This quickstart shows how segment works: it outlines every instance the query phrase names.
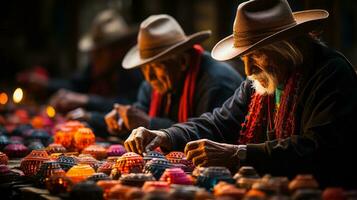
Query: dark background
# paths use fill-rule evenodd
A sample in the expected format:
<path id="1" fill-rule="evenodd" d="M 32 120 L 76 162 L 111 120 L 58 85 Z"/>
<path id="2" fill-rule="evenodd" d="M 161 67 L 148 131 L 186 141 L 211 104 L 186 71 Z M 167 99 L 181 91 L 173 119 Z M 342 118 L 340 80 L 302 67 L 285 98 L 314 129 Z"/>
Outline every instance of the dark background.
<path id="1" fill-rule="evenodd" d="M 8 87 L 14 84 L 15 74 L 19 71 L 38 65 L 45 67 L 49 71 L 51 76 L 61 77 L 68 75 L 81 68 L 86 62 L 86 55 L 78 52 L 77 45 L 79 38 L 87 31 L 94 16 L 100 11 L 111 6 L 120 11 L 127 21 L 132 24 L 138 24 L 147 17 L 152 14 L 166 13 L 174 16 L 183 27 L 188 35 L 200 30 L 209 29 L 213 30 L 213 36 L 203 45 L 209 50 L 221 39 L 231 33 L 237 5 L 243 1 L 231 0 L 112 0 L 73 0 L 35 0 L 27 1 L 13 0 L 2 2 L 0 8 L 0 65 L 1 69 L 0 76 L 0 87 Z M 357 0 L 289 0 L 291 6 L 294 11 L 306 9 L 321 8 L 330 11 L 330 17 L 323 38 L 328 45 L 342 52 L 357 68 L 357 36 L 356 32 L 357 22 Z"/>

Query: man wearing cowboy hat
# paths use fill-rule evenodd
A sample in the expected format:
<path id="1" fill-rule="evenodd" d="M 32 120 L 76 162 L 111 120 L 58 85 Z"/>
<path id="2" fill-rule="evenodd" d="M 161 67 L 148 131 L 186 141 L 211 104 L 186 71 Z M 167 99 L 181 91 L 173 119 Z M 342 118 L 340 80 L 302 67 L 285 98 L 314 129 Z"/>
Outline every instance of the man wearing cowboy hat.
<path id="1" fill-rule="evenodd" d="M 70 111 L 67 115 L 69 119 L 73 119 L 86 121 L 94 128 L 96 133 L 101 133 L 107 130 L 104 120 L 104 114 L 110 111 L 114 103 L 130 103 L 136 101 L 136 94 L 142 80 L 142 77 L 139 70 L 123 70 L 121 66 L 121 62 L 126 52 L 135 42 L 135 37 L 137 32 L 137 28 L 133 26 L 129 26 L 119 14 L 119 13 L 112 9 L 107 9 L 100 12 L 93 21 L 90 31 L 83 36 L 80 41 L 78 46 L 80 51 L 89 54 L 90 62 L 86 69 L 69 80 L 64 80 L 52 79 L 45 83 L 46 88 L 50 91 L 58 91 L 50 98 L 50 103 L 60 112 L 66 113 Z"/>
<path id="2" fill-rule="evenodd" d="M 341 54 L 328 48 L 308 34 L 328 18 L 328 12 L 324 10 L 307 10 L 293 13 L 286 0 L 252 0 L 240 4 L 238 7 L 232 35 L 219 42 L 212 51 L 212 56 L 218 60 L 226 60 L 239 56 L 245 62 L 245 71 L 248 77 L 236 91 L 234 95 L 224 103 L 222 107 L 216 109 L 211 113 L 206 113 L 186 123 L 177 124 L 167 129 L 156 131 L 140 128 L 134 130 L 125 145 L 134 151 L 147 151 L 159 146 L 169 150 L 184 150 L 187 157 L 197 166 L 223 165 L 229 167 L 238 167 L 244 165 L 252 165 L 261 174 L 267 173 L 291 178 L 300 173 L 312 173 L 323 186 L 348 186 L 355 185 L 357 164 L 349 154 L 356 152 L 357 130 L 357 78 L 349 61 Z"/>
<path id="3" fill-rule="evenodd" d="M 190 117 L 196 117 L 205 112 L 211 111 L 215 108 L 221 106 L 224 101 L 233 94 L 234 90 L 238 87 L 241 82 L 241 76 L 234 69 L 227 65 L 213 60 L 208 53 L 206 53 L 199 44 L 210 36 L 210 31 L 203 31 L 187 36 L 175 19 L 170 16 L 162 14 L 151 16 L 142 22 L 140 28 L 138 36 L 138 44 L 131 49 L 126 55 L 122 64 L 125 69 L 131 69 L 136 67 L 140 67 L 146 80 L 139 89 L 138 100 L 134 105 L 116 105 L 112 112 L 107 115 L 106 120 L 109 130 L 114 133 L 118 133 L 136 128 L 142 126 L 154 129 L 167 128 L 177 122 L 185 122 Z"/>

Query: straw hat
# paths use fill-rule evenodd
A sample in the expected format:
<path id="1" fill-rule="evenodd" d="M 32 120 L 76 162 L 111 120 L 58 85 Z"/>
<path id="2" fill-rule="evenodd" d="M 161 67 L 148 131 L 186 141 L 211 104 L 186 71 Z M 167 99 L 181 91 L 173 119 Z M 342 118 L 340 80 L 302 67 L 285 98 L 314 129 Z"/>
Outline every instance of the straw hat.
<path id="1" fill-rule="evenodd" d="M 123 60 L 122 65 L 125 69 L 128 69 L 140 66 L 161 59 L 165 58 L 175 53 L 182 51 L 191 47 L 195 44 L 201 42 L 209 37 L 211 33 L 210 31 L 203 31 L 187 36 L 186 35 L 176 20 L 168 15 L 163 14 L 159 15 L 153 15 L 151 16 L 141 23 L 139 30 L 138 39 L 138 44 L 129 50 Z"/>
<path id="2" fill-rule="evenodd" d="M 324 10 L 306 10 L 298 12 L 292 12 L 287 0 L 250 0 L 239 5 L 237 11 L 233 28 L 233 34 L 225 38 L 216 44 L 212 51 L 212 57 L 221 61 L 230 59 L 247 53 L 260 47 L 291 37 L 307 33 L 313 30 L 316 26 L 321 24 L 324 20 L 328 18 L 329 13 Z"/>

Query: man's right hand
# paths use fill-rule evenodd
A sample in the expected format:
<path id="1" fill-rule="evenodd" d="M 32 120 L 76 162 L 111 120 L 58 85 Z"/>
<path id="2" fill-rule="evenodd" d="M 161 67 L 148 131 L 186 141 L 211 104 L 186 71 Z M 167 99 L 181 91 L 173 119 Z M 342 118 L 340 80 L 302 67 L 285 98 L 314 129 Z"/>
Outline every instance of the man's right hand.
<path id="1" fill-rule="evenodd" d="M 123 127 L 123 123 L 119 124 L 119 114 L 118 114 L 116 109 L 113 109 L 113 110 L 106 114 L 105 116 L 105 120 L 107 127 L 109 133 L 114 134 L 119 134 Z"/>
<path id="2" fill-rule="evenodd" d="M 150 130 L 143 127 L 139 127 L 139 128 L 133 130 L 131 134 L 125 142 L 124 145 L 127 151 L 136 152 L 134 153 L 142 154 L 143 152 L 147 152 L 152 150 L 159 146 L 164 148 L 167 149 L 171 149 L 171 143 L 169 139 L 169 137 L 165 132 L 161 131 Z"/>

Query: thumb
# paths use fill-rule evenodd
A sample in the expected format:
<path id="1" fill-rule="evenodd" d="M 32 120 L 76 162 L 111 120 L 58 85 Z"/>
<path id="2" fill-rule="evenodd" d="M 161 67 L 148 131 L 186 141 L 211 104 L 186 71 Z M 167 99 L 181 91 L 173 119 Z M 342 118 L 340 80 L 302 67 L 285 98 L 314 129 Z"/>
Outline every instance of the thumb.
<path id="1" fill-rule="evenodd" d="M 145 148 L 146 153 L 147 152 L 153 150 L 157 147 L 159 147 L 159 145 L 161 141 L 160 137 L 156 136 Z"/>

